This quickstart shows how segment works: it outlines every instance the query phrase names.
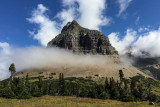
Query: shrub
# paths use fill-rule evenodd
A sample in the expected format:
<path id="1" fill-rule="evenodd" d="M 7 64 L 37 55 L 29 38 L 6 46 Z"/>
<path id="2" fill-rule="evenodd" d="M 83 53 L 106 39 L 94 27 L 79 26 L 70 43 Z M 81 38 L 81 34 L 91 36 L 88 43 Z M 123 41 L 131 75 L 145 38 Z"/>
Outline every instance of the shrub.
<path id="1" fill-rule="evenodd" d="M 41 91 L 38 87 L 37 85 L 33 84 L 32 87 L 31 91 L 31 95 L 34 97 L 41 97 L 42 96 L 42 92 Z"/>
<path id="2" fill-rule="evenodd" d="M 82 89 L 79 95 L 81 97 L 87 97 L 89 92 L 88 91 L 86 88 L 82 88 Z"/>
<path id="3" fill-rule="evenodd" d="M 110 97 L 108 93 L 109 92 L 103 91 L 105 92 L 102 92 L 99 96 L 100 99 L 109 99 Z"/>
<path id="4" fill-rule="evenodd" d="M 122 97 L 121 96 L 121 101 L 126 101 L 124 102 L 131 101 L 135 101 L 135 97 L 133 95 L 129 94 L 126 95 Z"/>
<path id="5" fill-rule="evenodd" d="M 29 94 L 28 90 L 24 89 L 26 90 L 21 91 L 23 92 L 19 94 L 18 97 L 20 99 L 28 99 L 32 97 L 30 93 Z"/>
<path id="6" fill-rule="evenodd" d="M 6 87 L 6 88 L 0 90 L 0 94 L 2 97 L 9 98 L 16 98 L 15 94 L 14 93 L 10 87 Z"/>

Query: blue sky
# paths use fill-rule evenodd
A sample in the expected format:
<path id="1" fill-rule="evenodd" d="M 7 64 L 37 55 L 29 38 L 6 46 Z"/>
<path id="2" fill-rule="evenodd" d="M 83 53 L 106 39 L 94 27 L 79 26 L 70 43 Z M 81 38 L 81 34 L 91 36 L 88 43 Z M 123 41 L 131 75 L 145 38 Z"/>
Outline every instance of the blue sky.
<path id="1" fill-rule="evenodd" d="M 54 17 L 61 11 L 62 11 L 62 8 L 69 8 L 67 7 L 63 7 L 62 4 L 62 0 L 0 0 L 0 42 L 6 42 L 10 44 L 11 45 L 19 47 L 26 47 L 34 45 L 39 46 L 41 46 L 41 43 L 40 43 L 30 35 L 28 31 L 38 30 L 39 26 L 39 25 L 35 23 L 31 23 L 25 19 L 32 17 L 32 11 L 37 8 L 38 4 L 42 4 L 44 6 L 49 9 L 45 12 L 45 15 L 46 13 L 50 20 L 58 21 L 58 19 Z M 160 8 L 160 1 L 158 0 L 134 0 L 130 1 L 127 7 L 122 13 L 120 16 L 117 16 L 119 11 L 120 11 L 120 5 L 117 0 L 107 0 L 105 4 L 107 8 L 103 9 L 103 13 L 104 17 L 110 18 L 111 20 L 108 24 L 99 27 L 103 34 L 104 33 L 107 37 L 110 33 L 115 32 L 119 32 L 120 34 L 120 38 L 124 38 L 122 37 L 125 36 L 125 33 L 128 28 L 132 29 L 137 30 L 142 27 L 150 27 L 150 29 L 157 29 L 160 25 L 160 20 L 159 22 L 160 16 L 159 12 Z M 88 4 L 89 9 L 91 4 Z"/>
<path id="2" fill-rule="evenodd" d="M 144 56 L 143 52 L 147 52 L 151 55 L 146 57 L 160 57 L 160 0 L 0 0 L 0 75 L 0 80 L 4 79 L 10 76 L 8 69 L 9 65 L 14 62 L 18 71 L 32 67 L 37 67 L 53 62 L 58 57 L 63 57 L 66 52 L 60 52 L 56 50 L 51 51 L 47 48 L 44 49 L 49 41 L 59 34 L 62 28 L 68 21 L 77 20 L 80 25 L 87 28 L 99 30 L 108 37 L 111 43 L 121 55 L 128 53 L 128 46 L 132 46 L 132 48 L 129 52 L 135 56 Z M 51 57 L 55 57 L 52 60 Z M 72 60 L 72 58 L 68 57 Z"/>

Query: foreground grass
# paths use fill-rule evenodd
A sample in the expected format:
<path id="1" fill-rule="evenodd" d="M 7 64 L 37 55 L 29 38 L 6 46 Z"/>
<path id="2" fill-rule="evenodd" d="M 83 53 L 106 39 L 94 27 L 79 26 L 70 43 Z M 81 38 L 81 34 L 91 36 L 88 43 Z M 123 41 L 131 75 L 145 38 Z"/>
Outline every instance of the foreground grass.
<path id="1" fill-rule="evenodd" d="M 154 107 L 156 106 L 151 106 L 147 105 L 150 103 L 146 102 L 123 102 L 111 100 L 102 100 L 98 99 L 84 98 L 69 97 L 57 96 L 45 96 L 37 98 L 35 97 L 30 99 L 24 100 L 14 99 L 10 99 L 0 98 L 0 107 Z"/>

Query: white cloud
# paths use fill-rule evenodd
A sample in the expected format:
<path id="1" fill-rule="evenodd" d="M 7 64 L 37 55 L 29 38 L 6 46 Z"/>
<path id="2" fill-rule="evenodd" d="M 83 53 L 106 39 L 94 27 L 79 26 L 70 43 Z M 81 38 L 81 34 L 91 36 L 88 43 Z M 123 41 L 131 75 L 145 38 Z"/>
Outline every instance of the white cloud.
<path id="1" fill-rule="evenodd" d="M 0 80 L 2 80 L 9 77 L 9 73 L 8 69 L 7 69 L 11 61 L 10 60 L 10 56 L 9 58 L 10 54 L 10 47 L 8 43 L 4 42 L 0 42 Z"/>
<path id="2" fill-rule="evenodd" d="M 120 10 L 119 11 L 118 16 L 122 16 L 121 15 L 128 7 L 132 0 L 118 0 Z"/>
<path id="3" fill-rule="evenodd" d="M 80 18 L 79 16 L 78 21 L 80 24 L 81 25 L 90 29 L 95 29 L 99 30 L 100 28 L 100 26 L 108 25 L 110 21 L 110 18 L 107 18 L 107 17 L 103 15 L 103 13 L 106 8 L 106 0 L 77 0 L 79 4 L 79 8 L 78 10 L 80 14 Z"/>
<path id="4" fill-rule="evenodd" d="M 78 21 L 81 26 L 91 29 L 94 29 L 99 30 L 101 26 L 108 25 L 111 20 L 111 19 L 106 17 L 106 16 L 102 15 L 104 14 L 104 10 L 106 9 L 106 0 L 86 0 L 88 1 L 84 0 L 63 0 L 62 3 L 63 3 L 63 7 L 67 9 L 64 9 L 60 12 L 58 14 L 58 18 L 63 22 L 62 25 L 64 26 L 68 21 L 72 21 L 74 19 Z M 89 4 L 92 3 L 92 5 Z"/>
<path id="5" fill-rule="evenodd" d="M 153 30 L 143 34 L 144 35 L 139 36 L 138 40 L 133 44 L 132 54 L 137 55 L 135 56 L 139 56 L 143 54 L 141 53 L 142 51 L 147 52 L 152 56 L 150 57 L 160 56 L 160 28 L 157 30 Z"/>
<path id="6" fill-rule="evenodd" d="M 38 40 L 42 45 L 42 46 L 46 46 L 48 42 L 54 38 L 55 36 L 59 34 L 63 26 L 67 24 L 67 22 L 71 22 L 73 20 L 77 20 L 79 24 L 83 26 L 84 27 L 91 29 L 99 30 L 101 26 L 103 26 L 108 25 L 111 20 L 105 16 L 103 15 L 106 8 L 106 0 L 66 0 L 62 0 L 62 10 L 55 15 L 55 18 L 57 18 L 57 20 L 52 20 L 48 17 L 46 13 L 48 9 L 48 8 L 43 5 L 44 4 L 39 4 L 37 8 L 32 12 L 32 17 L 26 19 L 30 22 L 39 25 L 39 29 L 38 27 L 37 31 L 29 31 L 30 34 L 33 35 L 34 39 Z"/>
<path id="7" fill-rule="evenodd" d="M 127 28 L 127 32 L 123 39 L 120 39 L 119 37 L 119 33 L 111 33 L 109 36 L 110 41 L 113 46 L 118 50 L 121 55 L 123 55 L 128 52 L 131 52 L 132 55 L 137 56 L 154 57 L 160 57 L 160 41 L 159 43 L 160 39 L 160 26 L 159 29 L 155 30 L 151 30 L 147 32 L 146 33 L 146 29 L 145 28 L 142 34 L 138 36 L 138 33 L 135 31 L 128 29 Z M 146 56 L 143 52 L 151 54 L 149 55 L 151 56 Z M 127 48 L 131 46 L 132 47 L 129 51 Z"/>
<path id="8" fill-rule="evenodd" d="M 123 39 L 120 39 L 119 37 L 119 33 L 112 33 L 108 36 L 111 43 L 116 49 L 117 51 L 118 49 L 119 54 L 123 55 L 124 54 L 128 51 L 126 49 L 135 41 L 137 33 L 135 33 L 137 32 L 131 29 L 127 29 L 126 34 Z"/>
<path id="9" fill-rule="evenodd" d="M 2 53 L 9 54 L 10 53 L 9 48 L 10 50 L 10 45 L 6 42 L 0 42 L 0 51 L 2 55 Z"/>
<path id="10" fill-rule="evenodd" d="M 62 11 L 58 12 L 56 16 L 56 18 L 57 18 L 61 21 L 60 25 L 61 23 L 61 28 L 65 26 L 67 23 L 67 22 L 71 22 L 72 20 L 76 19 L 76 15 L 77 13 L 75 5 L 76 5 L 75 2 L 75 0 L 63 0 L 62 3 L 63 7 Z"/>
<path id="11" fill-rule="evenodd" d="M 138 30 L 138 32 L 141 32 L 139 33 L 144 32 L 150 31 L 151 26 L 146 26 L 148 27 L 140 27 Z"/>
<path id="12" fill-rule="evenodd" d="M 28 21 L 32 23 L 38 24 L 39 25 L 39 29 L 35 32 L 32 32 L 34 39 L 38 40 L 42 45 L 42 46 L 46 46 L 48 42 L 54 38 L 55 36 L 59 34 L 60 30 L 58 27 L 56 22 L 49 19 L 49 17 L 45 14 L 48 9 L 44 6 L 41 4 L 39 4 L 37 8 L 38 9 L 36 9 L 32 12 L 32 16 L 31 18 L 27 18 Z"/>

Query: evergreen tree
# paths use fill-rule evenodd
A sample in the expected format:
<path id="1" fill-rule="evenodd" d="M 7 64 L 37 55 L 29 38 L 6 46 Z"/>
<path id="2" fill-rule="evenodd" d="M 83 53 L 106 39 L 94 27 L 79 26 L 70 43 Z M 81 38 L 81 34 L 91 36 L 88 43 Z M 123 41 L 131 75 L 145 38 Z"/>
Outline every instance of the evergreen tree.
<path id="1" fill-rule="evenodd" d="M 10 86 L 8 86 L 1 90 L 1 93 L 0 93 L 2 97 L 9 98 L 16 98 L 16 96 L 12 90 Z"/>
<path id="2" fill-rule="evenodd" d="M 25 81 L 25 84 L 28 84 L 29 82 L 29 77 L 28 73 L 27 73 Z"/>
<path id="3" fill-rule="evenodd" d="M 24 79 L 22 78 L 14 78 L 12 82 L 11 83 L 11 87 L 14 92 L 14 93 L 17 97 L 25 88 Z"/>
<path id="4" fill-rule="evenodd" d="M 11 80 L 13 80 L 13 75 L 16 71 L 14 63 L 12 63 L 9 68 L 9 72 L 11 73 Z"/>
<path id="5" fill-rule="evenodd" d="M 105 88 L 104 85 L 100 84 L 95 84 L 95 89 L 97 93 L 98 97 L 104 90 L 105 92 Z"/>
<path id="6" fill-rule="evenodd" d="M 43 89 L 43 95 L 48 95 L 49 93 L 49 82 L 45 82 L 47 83 L 43 84 L 42 91 Z"/>
<path id="7" fill-rule="evenodd" d="M 124 75 L 122 70 L 119 70 L 119 72 L 120 82 L 119 87 L 121 91 L 121 94 L 124 92 L 122 91 L 125 86 L 124 79 Z"/>
<path id="8" fill-rule="evenodd" d="M 28 73 L 27 73 L 25 81 L 25 86 L 29 93 L 31 90 L 31 83 L 29 81 L 29 77 Z"/>
<path id="9" fill-rule="evenodd" d="M 93 89 L 90 89 L 88 93 L 88 97 L 93 98 L 97 98 L 98 96 L 97 92 L 96 92 L 95 88 L 91 88 Z"/>
<path id="10" fill-rule="evenodd" d="M 18 97 L 16 98 L 23 99 L 27 99 L 31 98 L 31 96 L 30 91 L 26 85 L 26 81 L 22 78 L 14 78 L 11 85 L 12 85 L 12 89 L 14 90 L 14 94 Z M 29 85 L 29 80 L 28 83 Z"/>
<path id="11" fill-rule="evenodd" d="M 80 94 L 78 95 L 81 97 L 87 97 L 89 92 L 84 86 L 81 90 Z"/>
<path id="12" fill-rule="evenodd" d="M 31 87 L 31 95 L 34 97 L 41 97 L 42 96 L 42 92 L 41 91 L 36 83 L 33 83 Z"/>
<path id="13" fill-rule="evenodd" d="M 108 92 L 105 91 L 101 93 L 99 97 L 101 99 L 109 99 L 110 97 Z"/>
<path id="14" fill-rule="evenodd" d="M 132 79 L 131 80 L 131 84 L 130 87 L 132 93 L 133 91 L 136 87 L 136 81 Z"/>
<path id="15" fill-rule="evenodd" d="M 117 79 L 116 86 L 118 88 L 120 88 L 120 84 L 118 80 Z"/>
<path id="16" fill-rule="evenodd" d="M 76 81 L 72 81 L 69 85 L 70 85 L 70 90 L 72 94 L 70 95 L 73 95 L 76 96 L 74 95 L 78 96 L 79 95 L 78 84 Z"/>
<path id="17" fill-rule="evenodd" d="M 110 80 L 110 91 L 111 99 L 119 99 L 120 95 L 118 89 L 117 88 L 119 87 L 116 87 L 116 84 L 114 79 L 113 76 Z"/>
<path id="18" fill-rule="evenodd" d="M 61 82 L 62 89 L 62 93 L 64 96 L 65 88 L 65 83 L 64 78 L 64 74 L 62 72 L 62 78 L 61 76 L 62 81 L 61 79 L 62 84 Z"/>
<path id="19" fill-rule="evenodd" d="M 21 99 L 28 99 L 32 97 L 30 93 L 27 89 L 24 89 L 24 91 L 23 89 L 21 93 L 19 93 L 18 98 Z"/>
<path id="20" fill-rule="evenodd" d="M 147 90 L 148 90 L 147 94 L 147 98 L 148 100 L 152 100 L 151 97 L 152 95 L 151 90 L 152 92 L 151 85 L 149 82 L 148 85 Z"/>
<path id="21" fill-rule="evenodd" d="M 64 81 L 64 77 L 63 73 L 60 73 L 59 76 L 59 93 L 60 95 L 64 95 L 65 90 Z"/>
<path id="22" fill-rule="evenodd" d="M 111 97 L 111 99 L 119 99 L 120 98 L 120 94 L 117 88 L 113 88 L 115 89 L 112 89 L 110 93 Z"/>
<path id="23" fill-rule="evenodd" d="M 114 77 L 110 78 L 110 90 L 113 90 L 115 88 L 116 84 L 114 78 L 112 78 Z"/>
<path id="24" fill-rule="evenodd" d="M 124 75 L 122 70 L 119 70 L 119 72 L 120 82 L 122 82 L 124 78 Z"/>
<path id="25" fill-rule="evenodd" d="M 105 89 L 106 91 L 109 90 L 109 82 L 107 77 L 106 76 L 105 83 Z"/>
<path id="26" fill-rule="evenodd" d="M 50 80 L 49 89 L 49 93 L 48 91 L 49 95 L 53 95 L 51 96 L 56 95 L 56 93 L 58 93 L 59 84 L 53 80 Z"/>
<path id="27" fill-rule="evenodd" d="M 125 78 L 124 81 L 124 89 L 126 93 L 129 93 L 130 89 L 129 91 L 129 84 L 127 80 Z"/>
<path id="28" fill-rule="evenodd" d="M 43 85 L 43 81 L 41 77 L 39 75 L 38 79 L 39 81 L 38 82 L 38 86 L 40 90 L 42 89 Z"/>

